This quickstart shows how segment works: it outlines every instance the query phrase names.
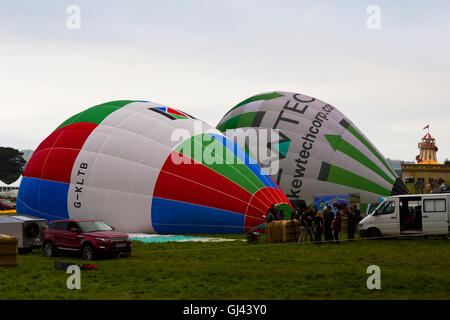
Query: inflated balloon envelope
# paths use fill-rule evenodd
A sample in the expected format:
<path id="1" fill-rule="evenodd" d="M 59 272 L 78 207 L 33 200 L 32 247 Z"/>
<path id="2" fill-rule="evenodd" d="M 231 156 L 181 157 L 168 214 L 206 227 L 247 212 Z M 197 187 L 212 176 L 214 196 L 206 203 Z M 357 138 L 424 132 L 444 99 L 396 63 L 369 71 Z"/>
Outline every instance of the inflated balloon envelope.
<path id="1" fill-rule="evenodd" d="M 271 204 L 284 208 L 288 216 L 291 208 L 286 196 L 254 160 L 217 130 L 184 112 L 153 102 L 124 100 L 110 102 L 95 106 L 75 115 L 64 122 L 39 145 L 25 169 L 17 200 L 17 212 L 43 218 L 49 221 L 64 219 L 102 219 L 123 232 L 165 233 L 238 233 L 248 231 L 264 222 L 264 216 Z"/>
<path id="2" fill-rule="evenodd" d="M 314 195 L 325 194 L 359 193 L 362 204 L 378 202 L 381 197 L 409 192 L 381 153 L 357 127 L 335 107 L 318 99 L 297 93 L 275 91 L 255 95 L 243 101 L 228 111 L 216 127 L 255 157 L 261 165 L 269 171 L 274 168 L 270 173 L 275 180 L 291 201 L 304 200 L 309 204 L 313 203 Z M 270 130 L 271 139 L 266 143 L 257 143 L 251 144 L 239 135 L 249 136 L 253 129 L 259 132 Z M 268 153 L 271 166 L 267 164 L 261 156 Z"/>

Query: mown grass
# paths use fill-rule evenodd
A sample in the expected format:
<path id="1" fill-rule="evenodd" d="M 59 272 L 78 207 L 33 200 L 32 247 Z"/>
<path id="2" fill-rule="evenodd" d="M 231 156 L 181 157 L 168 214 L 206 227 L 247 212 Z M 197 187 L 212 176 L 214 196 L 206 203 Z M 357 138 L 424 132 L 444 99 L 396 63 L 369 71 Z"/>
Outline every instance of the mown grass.
<path id="1" fill-rule="evenodd" d="M 0 299 L 450 299 L 450 241 L 438 238 L 415 239 L 369 240 L 316 245 L 312 244 L 266 244 L 263 238 L 258 244 L 250 245 L 242 241 L 219 243 L 167 243 L 145 244 L 135 241 L 133 253 L 130 257 L 94 261 L 100 268 L 95 271 L 81 271 L 81 290 L 70 290 L 66 288 L 67 273 L 54 269 L 53 261 L 73 261 L 77 263 L 86 263 L 77 257 L 69 256 L 45 258 L 37 251 L 19 256 L 19 265 L 15 267 L 0 268 Z M 368 290 L 366 286 L 366 268 L 374 264 L 381 268 L 381 290 Z"/>

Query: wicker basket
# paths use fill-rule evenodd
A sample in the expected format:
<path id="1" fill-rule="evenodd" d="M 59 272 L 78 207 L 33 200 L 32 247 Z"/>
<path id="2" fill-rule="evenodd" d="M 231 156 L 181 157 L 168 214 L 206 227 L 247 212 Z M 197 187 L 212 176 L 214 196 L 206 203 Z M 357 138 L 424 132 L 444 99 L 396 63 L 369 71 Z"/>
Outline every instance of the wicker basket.
<path id="1" fill-rule="evenodd" d="M 266 242 L 288 242 L 297 241 L 300 233 L 299 220 L 281 220 L 279 221 L 274 221 L 266 224 L 266 231 L 265 229 L 266 237 Z"/>

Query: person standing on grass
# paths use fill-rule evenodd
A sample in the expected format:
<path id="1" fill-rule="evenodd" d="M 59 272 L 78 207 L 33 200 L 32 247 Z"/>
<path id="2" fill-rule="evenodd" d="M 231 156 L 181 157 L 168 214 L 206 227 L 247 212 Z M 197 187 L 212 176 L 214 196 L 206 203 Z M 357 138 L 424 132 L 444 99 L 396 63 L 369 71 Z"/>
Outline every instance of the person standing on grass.
<path id="1" fill-rule="evenodd" d="M 313 226 L 314 214 L 313 210 L 309 207 L 305 209 L 304 212 L 306 214 L 307 230 L 307 231 L 310 236 L 310 240 L 311 242 L 314 240 L 313 235 L 314 235 L 313 230 Z"/>
<path id="2" fill-rule="evenodd" d="M 306 212 L 304 211 L 303 211 L 300 217 L 300 235 L 298 239 L 298 243 L 303 243 L 307 241 L 307 236 L 308 230 L 307 232 L 308 225 Z"/>
<path id="3" fill-rule="evenodd" d="M 274 205 L 272 204 L 268 211 L 267 210 L 266 217 L 266 222 L 269 223 L 275 220 L 275 214 L 276 214 Z"/>
<path id="4" fill-rule="evenodd" d="M 300 220 L 301 215 L 301 211 L 302 211 L 300 207 L 301 206 L 296 205 L 295 208 L 294 213 L 293 211 L 294 219 L 299 220 Z"/>
<path id="5" fill-rule="evenodd" d="M 353 208 L 351 210 L 347 212 L 347 227 L 348 239 L 355 239 L 355 233 L 357 221 L 356 210 L 355 212 L 355 207 L 351 207 Z"/>
<path id="6" fill-rule="evenodd" d="M 336 244 L 339 244 L 339 233 L 341 229 L 341 225 L 342 221 L 341 213 L 338 211 L 336 214 L 336 216 L 332 223 L 333 235 L 334 239 Z"/>
<path id="7" fill-rule="evenodd" d="M 355 235 L 356 234 L 358 230 L 357 231 L 358 224 L 362 219 L 361 217 L 361 213 L 357 206 L 358 205 L 354 205 L 354 210 L 356 218 L 355 229 L 354 227 L 355 231 Z"/>
<path id="8" fill-rule="evenodd" d="M 334 214 L 332 212 L 330 207 L 328 205 L 325 209 L 325 212 L 323 216 L 323 222 L 325 238 L 325 241 L 331 241 L 333 240 L 332 229 L 332 222 L 334 218 Z"/>
<path id="9" fill-rule="evenodd" d="M 317 211 L 317 212 L 314 218 L 314 236 L 315 234 L 314 241 L 316 242 L 320 242 L 323 240 L 321 239 L 323 224 L 323 215 L 321 211 Z"/>

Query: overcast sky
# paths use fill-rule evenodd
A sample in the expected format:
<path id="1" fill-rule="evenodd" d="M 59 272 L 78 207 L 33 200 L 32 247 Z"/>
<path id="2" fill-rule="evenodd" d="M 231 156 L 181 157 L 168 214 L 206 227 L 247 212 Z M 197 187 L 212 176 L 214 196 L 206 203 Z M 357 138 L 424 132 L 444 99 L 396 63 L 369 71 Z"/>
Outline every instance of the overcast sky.
<path id="1" fill-rule="evenodd" d="M 396 159 L 413 160 L 418 153 L 417 142 L 427 132 L 422 129 L 428 123 L 439 147 L 438 162 L 450 157 L 450 1 L 307 1 L 224 0 L 97 1 L 0 1 L 0 146 L 35 149 L 44 138 L 68 117 L 96 104 L 112 100 L 125 99 L 149 100 L 179 108 L 215 126 L 221 118 L 232 106 L 257 93 L 274 90 L 299 92 L 326 101 L 339 109 L 362 130 L 385 156 Z M 381 29 L 368 29 L 366 22 L 370 15 L 365 11 L 372 3 L 381 9 Z M 81 13 L 81 28 L 70 30 L 66 24 L 70 14 L 65 12 L 70 4 L 79 6 Z"/>

